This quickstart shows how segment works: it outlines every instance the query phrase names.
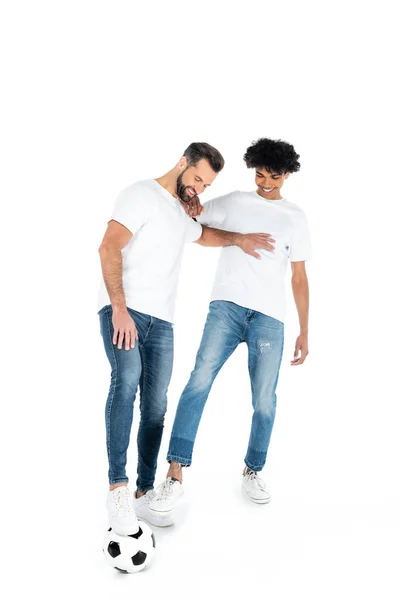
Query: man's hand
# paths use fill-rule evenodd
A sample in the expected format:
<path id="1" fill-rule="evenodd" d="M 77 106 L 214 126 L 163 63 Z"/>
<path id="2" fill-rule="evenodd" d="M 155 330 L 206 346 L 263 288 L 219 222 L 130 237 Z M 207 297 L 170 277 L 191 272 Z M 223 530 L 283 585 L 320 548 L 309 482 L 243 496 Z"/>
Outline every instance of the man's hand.
<path id="1" fill-rule="evenodd" d="M 135 323 L 129 314 L 126 308 L 113 308 L 112 317 L 112 321 L 114 329 L 113 342 L 115 346 L 118 342 L 118 349 L 122 349 L 123 345 L 125 345 L 125 351 L 135 347 L 135 343 L 138 339 L 138 335 Z"/>
<path id="2" fill-rule="evenodd" d="M 197 195 L 196 195 L 187 202 L 180 201 L 183 206 L 186 212 L 191 218 L 199 216 L 204 210 L 204 208 L 201 204 L 199 199 Z"/>
<path id="3" fill-rule="evenodd" d="M 292 366 L 296 366 L 302 364 L 305 360 L 309 352 L 308 349 L 308 338 L 307 334 L 300 334 L 296 340 L 294 356 L 294 360 L 290 361 Z M 299 355 L 300 352 L 300 357 Z"/>
<path id="4" fill-rule="evenodd" d="M 238 234 L 237 246 L 241 248 L 244 252 L 258 259 L 261 259 L 261 257 L 258 253 L 253 250 L 257 249 L 264 249 L 273 252 L 274 250 L 273 242 L 276 240 L 272 238 L 270 234 L 259 233 L 257 234 Z"/>

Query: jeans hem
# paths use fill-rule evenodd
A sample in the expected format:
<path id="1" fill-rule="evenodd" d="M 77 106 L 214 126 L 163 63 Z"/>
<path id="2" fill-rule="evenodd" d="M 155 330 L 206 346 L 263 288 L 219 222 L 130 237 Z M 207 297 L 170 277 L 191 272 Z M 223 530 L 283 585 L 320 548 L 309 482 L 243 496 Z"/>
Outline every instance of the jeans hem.
<path id="1" fill-rule="evenodd" d="M 264 468 L 265 464 L 263 465 L 257 465 L 255 466 L 250 464 L 249 461 L 245 460 L 245 464 L 248 468 L 249 469 L 255 472 L 259 472 L 260 471 Z"/>
<path id="2" fill-rule="evenodd" d="M 109 480 L 109 484 L 112 485 L 114 485 L 120 483 L 129 483 L 129 479 L 125 477 L 126 478 L 121 478 L 117 479 Z"/>
<path id="3" fill-rule="evenodd" d="M 178 456 L 179 455 L 168 454 L 167 457 L 167 461 L 169 462 L 173 461 L 178 463 L 182 465 L 187 467 L 191 465 L 191 461 L 190 459 Z"/>
<path id="4" fill-rule="evenodd" d="M 152 486 L 146 486 L 143 488 L 137 487 L 136 492 L 141 493 L 147 493 L 149 491 L 154 489 L 154 487 Z"/>

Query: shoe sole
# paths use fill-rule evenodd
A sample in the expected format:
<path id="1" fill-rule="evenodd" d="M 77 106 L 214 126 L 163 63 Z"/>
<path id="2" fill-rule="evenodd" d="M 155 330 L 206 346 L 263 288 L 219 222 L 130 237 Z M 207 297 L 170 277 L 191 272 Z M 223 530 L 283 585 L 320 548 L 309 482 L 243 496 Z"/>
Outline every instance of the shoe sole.
<path id="1" fill-rule="evenodd" d="M 174 507 L 166 511 L 157 511 L 153 509 L 150 508 L 149 510 L 151 515 L 156 519 L 166 519 L 172 516 L 173 510 Z"/>
<path id="2" fill-rule="evenodd" d="M 110 525 L 112 524 L 109 525 L 116 534 L 122 536 L 122 537 L 136 534 L 139 531 L 140 527 L 139 523 L 137 527 L 133 532 L 132 529 L 131 529 L 124 531 L 117 527 Z"/>
<path id="3" fill-rule="evenodd" d="M 172 514 L 173 509 L 176 507 L 177 502 L 181 499 L 184 494 L 184 491 L 182 490 L 181 494 L 177 497 L 172 507 L 171 507 L 167 510 L 163 511 L 159 511 L 154 509 L 149 506 L 149 510 L 151 513 L 155 518 L 160 517 L 162 516 L 160 515 Z"/>
<path id="4" fill-rule="evenodd" d="M 155 514 L 148 506 L 147 510 L 141 511 L 140 509 L 136 509 L 135 511 L 138 519 L 141 519 L 145 521 L 150 525 L 153 525 L 159 527 L 165 527 L 169 526 L 173 524 L 173 520 L 171 519 L 172 511 L 162 514 Z"/>
<path id="5" fill-rule="evenodd" d="M 253 502 L 259 504 L 265 504 L 270 503 L 271 499 L 271 496 L 265 499 L 257 499 L 253 497 L 242 487 L 242 492 L 245 494 L 246 498 L 250 499 Z"/>
<path id="6" fill-rule="evenodd" d="M 174 521 L 170 518 L 166 517 L 160 517 L 155 515 L 153 516 L 152 514 L 152 518 L 151 518 L 144 516 L 140 516 L 139 518 L 144 521 L 148 524 L 152 526 L 159 527 L 168 527 L 174 525 Z"/>

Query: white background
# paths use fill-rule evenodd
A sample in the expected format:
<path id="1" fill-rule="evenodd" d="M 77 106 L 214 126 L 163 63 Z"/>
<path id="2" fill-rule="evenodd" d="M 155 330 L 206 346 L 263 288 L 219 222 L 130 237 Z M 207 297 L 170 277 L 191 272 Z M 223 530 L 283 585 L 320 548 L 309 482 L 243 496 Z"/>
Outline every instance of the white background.
<path id="1" fill-rule="evenodd" d="M 0 16 L 2 69 L 1 197 L 2 201 L 2 399 L 3 549 L 11 584 L 9 596 L 75 597 L 149 596 L 180 597 L 217 593 L 283 598 L 398 598 L 399 474 L 398 305 L 398 98 L 396 90 L 394 2 L 191 2 L 70 1 L 66 2 L 3 2 Z M 289 311 L 275 427 L 264 475 L 274 496 L 270 506 L 247 504 L 240 494 L 240 477 L 251 417 L 246 348 L 240 347 L 216 380 L 202 422 L 193 466 L 186 474 L 186 493 L 175 528 L 156 532 L 158 554 L 151 568 L 137 575 L 122 576 L 108 567 L 101 554 L 107 485 L 103 414 L 109 375 L 95 310 L 100 272 L 97 251 L 117 193 L 135 180 L 159 176 L 174 166 L 190 141 L 208 141 L 222 152 L 227 164 L 203 200 L 236 189 L 253 189 L 253 173 L 247 170 L 241 158 L 249 143 L 262 136 L 288 140 L 300 154 L 302 169 L 285 183 L 284 196 L 305 208 L 313 236 L 314 259 L 308 267 L 311 291 L 310 355 L 303 367 L 289 367 L 298 327 L 288 276 Z M 177 401 L 190 373 L 203 328 L 218 251 L 193 246 L 186 249 L 177 306 L 175 363 L 157 481 L 164 475 L 167 444 Z M 128 472 L 135 481 L 135 445 L 132 437 Z"/>

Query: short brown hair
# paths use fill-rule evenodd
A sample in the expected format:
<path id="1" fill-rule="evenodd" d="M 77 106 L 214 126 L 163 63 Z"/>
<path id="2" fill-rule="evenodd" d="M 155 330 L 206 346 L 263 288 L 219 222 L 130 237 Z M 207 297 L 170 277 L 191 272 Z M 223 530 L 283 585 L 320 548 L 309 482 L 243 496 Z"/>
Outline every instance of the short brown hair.
<path id="1" fill-rule="evenodd" d="M 208 143 L 202 143 L 196 142 L 190 144 L 186 149 L 183 154 L 187 159 L 189 166 L 194 166 L 202 159 L 206 159 L 214 172 L 219 173 L 223 169 L 225 161 L 220 152 Z"/>

